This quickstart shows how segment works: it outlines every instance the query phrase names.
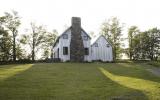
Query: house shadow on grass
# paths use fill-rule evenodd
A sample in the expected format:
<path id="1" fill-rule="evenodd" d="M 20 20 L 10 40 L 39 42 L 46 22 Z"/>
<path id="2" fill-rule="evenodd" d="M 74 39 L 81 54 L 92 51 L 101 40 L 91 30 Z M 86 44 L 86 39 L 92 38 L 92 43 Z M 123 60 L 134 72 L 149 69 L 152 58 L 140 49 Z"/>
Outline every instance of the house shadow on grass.
<path id="1" fill-rule="evenodd" d="M 97 65 L 94 64 L 90 67 L 87 66 L 89 65 L 85 63 L 83 67 L 79 66 L 79 64 L 36 64 L 24 71 L 11 77 L 9 77 L 3 81 L 1 82 L 0 80 L 0 100 L 109 100 L 107 99 L 116 100 L 148 100 L 148 97 L 143 92 L 143 91 L 126 86 L 124 84 L 120 84 L 116 81 L 111 78 L 106 76 L 102 71 L 106 69 L 101 69 L 101 68 L 97 70 Z"/>

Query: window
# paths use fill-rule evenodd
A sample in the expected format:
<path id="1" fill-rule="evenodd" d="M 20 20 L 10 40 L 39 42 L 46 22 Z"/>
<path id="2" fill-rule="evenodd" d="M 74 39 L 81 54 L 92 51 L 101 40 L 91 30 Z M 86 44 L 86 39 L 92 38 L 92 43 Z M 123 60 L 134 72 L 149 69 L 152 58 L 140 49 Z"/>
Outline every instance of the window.
<path id="1" fill-rule="evenodd" d="M 108 47 L 110 47 L 110 45 L 108 44 L 105 45 Z"/>
<path id="2" fill-rule="evenodd" d="M 63 47 L 63 55 L 68 55 L 68 47 Z"/>
<path id="3" fill-rule="evenodd" d="M 89 49 L 87 48 L 85 48 L 85 55 L 89 55 Z"/>
<path id="4" fill-rule="evenodd" d="M 83 39 L 87 41 L 88 40 L 88 36 L 84 36 Z"/>
<path id="5" fill-rule="evenodd" d="M 68 35 L 67 34 L 63 34 L 63 39 L 68 39 Z"/>
<path id="6" fill-rule="evenodd" d="M 95 43 L 95 47 L 98 47 L 98 43 Z"/>

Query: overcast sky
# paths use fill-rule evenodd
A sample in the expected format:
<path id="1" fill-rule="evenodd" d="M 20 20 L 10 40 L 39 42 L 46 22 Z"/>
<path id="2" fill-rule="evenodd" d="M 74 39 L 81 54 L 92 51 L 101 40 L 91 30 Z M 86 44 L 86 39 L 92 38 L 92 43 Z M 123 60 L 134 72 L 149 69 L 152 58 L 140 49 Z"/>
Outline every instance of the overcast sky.
<path id="1" fill-rule="evenodd" d="M 115 16 L 119 18 L 121 22 L 126 24 L 125 31 L 129 26 L 133 25 L 137 25 L 142 30 L 144 30 L 153 27 L 159 27 L 160 29 L 160 0 L 1 0 L 0 3 L 1 3 L 0 10 L 0 15 L 1 15 L 6 11 L 16 10 L 22 18 L 22 24 L 20 29 L 23 30 L 27 27 L 31 21 L 33 21 L 47 26 L 49 30 L 56 29 L 57 29 L 59 33 L 63 32 L 65 28 L 64 26 L 70 26 L 71 16 L 76 16 L 81 17 L 82 22 L 82 26 L 87 32 L 91 32 L 92 31 L 96 33 L 98 33 L 100 28 L 100 26 L 104 20 L 110 18 L 111 16 Z"/>

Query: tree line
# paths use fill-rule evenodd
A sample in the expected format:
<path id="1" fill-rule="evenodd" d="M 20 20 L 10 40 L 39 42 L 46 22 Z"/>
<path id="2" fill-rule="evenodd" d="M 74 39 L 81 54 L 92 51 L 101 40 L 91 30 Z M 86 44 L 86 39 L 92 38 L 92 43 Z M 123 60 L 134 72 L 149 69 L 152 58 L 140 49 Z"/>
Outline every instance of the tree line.
<path id="1" fill-rule="evenodd" d="M 156 60 L 160 59 L 160 29 L 159 29 L 156 27 L 154 27 L 145 31 L 139 31 L 141 30 L 137 27 L 139 26 L 132 26 L 128 28 L 128 37 L 126 38 L 124 38 L 122 32 L 124 25 L 125 24 L 121 24 L 118 18 L 114 17 L 111 17 L 111 18 L 107 20 L 102 24 L 101 31 L 100 33 L 103 35 L 112 43 L 114 60 L 119 59 L 122 53 L 124 53 L 128 56 L 130 60 Z M 124 40 L 128 40 L 128 48 L 123 48 L 123 42 Z"/>
<path id="2" fill-rule="evenodd" d="M 127 53 L 129 56 L 131 60 L 147 59 L 150 60 L 158 60 L 158 59 L 160 56 L 160 29 L 159 29 L 155 27 L 143 32 L 140 31 L 137 26 L 133 26 L 129 28 L 128 33 L 129 44 L 128 53 Z"/>
<path id="3" fill-rule="evenodd" d="M 44 53 L 42 53 L 42 58 L 45 59 L 52 58 L 53 54 L 52 47 L 57 37 L 58 33 L 55 29 L 51 32 L 47 31 L 47 29 L 42 25 L 38 25 L 35 23 L 31 22 L 30 25 L 30 29 L 28 29 L 25 33 L 20 35 L 19 31 L 18 30 L 21 24 L 21 19 L 17 12 L 15 11 L 10 12 L 12 13 L 6 12 L 5 12 L 3 16 L 0 16 L 0 61 L 8 61 L 25 60 L 30 60 L 35 61 L 35 57 L 36 58 L 39 51 L 39 50 Z M 113 56 L 114 60 L 120 59 L 121 58 L 121 54 L 123 53 L 127 54 L 131 61 L 132 60 L 158 60 L 160 57 L 160 29 L 159 29 L 155 27 L 147 30 L 143 32 L 137 27 L 139 26 L 131 26 L 128 30 L 128 37 L 126 38 L 123 37 L 123 32 L 124 24 L 120 22 L 118 18 L 116 17 L 112 17 L 107 20 L 103 22 L 101 26 L 101 30 L 99 34 L 103 35 L 111 42 L 113 49 Z M 123 42 L 124 40 L 128 40 L 128 48 L 123 47 L 124 43 Z M 95 35 L 93 31 L 90 35 L 94 37 L 95 37 Z"/>
<path id="4" fill-rule="evenodd" d="M 35 23 L 31 22 L 30 27 L 32 28 L 28 29 L 27 29 L 26 33 L 22 35 L 19 34 L 18 29 L 20 27 L 21 23 L 21 19 L 16 11 L 12 11 L 11 13 L 7 12 L 5 12 L 3 16 L 0 16 L 0 61 L 12 61 L 14 62 L 20 60 L 30 60 L 35 61 L 35 58 L 37 55 L 40 48 L 43 53 L 42 57 L 45 59 L 46 59 L 53 55 L 52 54 L 51 48 L 57 37 L 57 33 L 58 34 L 56 30 L 53 30 L 53 32 L 48 32 L 46 28 L 42 25 L 36 25 Z M 30 53 L 27 52 L 30 51 Z"/>

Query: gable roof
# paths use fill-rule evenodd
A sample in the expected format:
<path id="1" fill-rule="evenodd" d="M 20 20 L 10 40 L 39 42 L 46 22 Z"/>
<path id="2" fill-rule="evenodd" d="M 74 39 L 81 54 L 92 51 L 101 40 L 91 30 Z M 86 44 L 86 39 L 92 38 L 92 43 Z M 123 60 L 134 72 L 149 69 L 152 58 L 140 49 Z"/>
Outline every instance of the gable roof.
<path id="1" fill-rule="evenodd" d="M 101 35 L 90 45 L 93 46 L 102 36 L 111 46 L 112 48 L 112 44 L 108 41 L 110 40 L 106 39 L 107 38 L 103 35 Z"/>
<path id="2" fill-rule="evenodd" d="M 58 37 L 56 40 L 56 41 L 53 46 L 54 48 L 55 46 L 59 41 L 60 37 L 73 27 L 69 26 L 71 27 L 68 28 L 59 36 Z M 91 40 L 91 38 L 83 28 L 81 28 L 81 32 L 82 30 Z"/>
<path id="3" fill-rule="evenodd" d="M 91 38 L 83 28 L 80 29 L 83 31 L 91 40 Z"/>

